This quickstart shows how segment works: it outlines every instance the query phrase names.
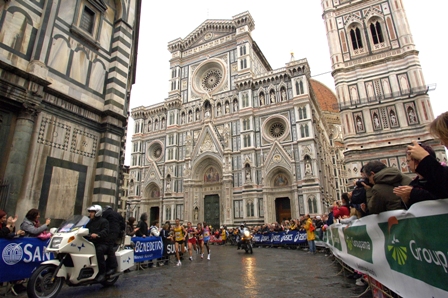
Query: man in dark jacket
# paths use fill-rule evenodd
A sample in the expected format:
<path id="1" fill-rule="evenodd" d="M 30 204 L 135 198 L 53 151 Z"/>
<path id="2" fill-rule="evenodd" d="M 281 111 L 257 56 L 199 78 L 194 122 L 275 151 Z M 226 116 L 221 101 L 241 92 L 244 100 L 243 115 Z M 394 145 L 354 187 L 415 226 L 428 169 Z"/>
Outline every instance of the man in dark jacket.
<path id="1" fill-rule="evenodd" d="M 400 198 L 392 192 L 395 186 L 408 185 L 412 180 L 407 176 L 403 174 L 396 168 L 392 167 L 388 167 L 379 161 L 371 161 L 364 166 L 364 171 L 370 182 L 373 186 L 371 190 L 372 192 L 372 197 L 367 202 L 367 212 L 365 209 L 365 204 L 361 204 L 364 211 L 368 214 L 378 214 L 385 211 L 404 209 Z"/>
<path id="2" fill-rule="evenodd" d="M 96 276 L 95 280 L 99 282 L 104 281 L 106 276 L 106 267 L 105 254 L 109 251 L 110 247 L 108 239 L 109 229 L 109 223 L 106 219 L 101 217 L 102 213 L 102 208 L 98 205 L 94 205 L 88 208 L 90 220 L 86 225 L 89 230 L 89 235 L 87 237 L 95 246 L 96 253 L 99 271 L 98 275 Z"/>
<path id="3" fill-rule="evenodd" d="M 113 210 L 111 206 L 107 206 L 103 212 L 102 217 L 109 221 L 109 233 L 107 238 L 109 246 L 112 248 L 107 253 L 108 257 L 107 262 L 107 271 L 106 275 L 113 274 L 118 266 L 115 254 L 115 250 L 113 248 L 117 243 L 118 241 L 122 239 L 125 228 L 125 223 L 124 219 L 121 214 Z"/>
<path id="4" fill-rule="evenodd" d="M 148 217 L 146 213 L 143 213 L 140 218 L 138 225 L 139 230 L 136 232 L 136 236 L 139 237 L 144 237 L 149 236 L 148 225 L 147 220 L 148 222 Z"/>

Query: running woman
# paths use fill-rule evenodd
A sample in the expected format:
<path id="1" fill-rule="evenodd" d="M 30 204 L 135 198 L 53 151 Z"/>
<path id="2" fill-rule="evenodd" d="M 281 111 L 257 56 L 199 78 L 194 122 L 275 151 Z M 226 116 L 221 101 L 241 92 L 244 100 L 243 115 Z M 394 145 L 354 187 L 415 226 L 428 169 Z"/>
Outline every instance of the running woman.
<path id="1" fill-rule="evenodd" d="M 204 246 L 203 239 L 203 228 L 201 223 L 198 223 L 197 226 L 196 231 L 197 241 L 197 245 L 199 248 L 201 256 L 201 259 L 203 259 L 203 244 Z"/>
<path id="2" fill-rule="evenodd" d="M 205 223 L 207 222 L 203 222 L 203 244 L 206 246 L 208 255 L 207 260 L 210 260 L 210 251 L 209 244 L 210 236 L 211 232 L 209 226 Z M 203 254 L 201 254 L 201 258 L 203 258 Z M 203 250 L 202 251 L 203 253 Z"/>
<path id="3" fill-rule="evenodd" d="M 176 257 L 178 261 L 176 265 L 177 266 L 181 266 L 182 264 L 180 258 L 179 250 L 181 250 L 183 255 L 185 252 L 185 248 L 184 243 L 186 236 L 186 231 L 184 227 L 185 226 L 180 225 L 180 220 L 176 217 L 175 224 L 175 225 L 173 229 L 174 233 L 175 245 Z"/>
<path id="4" fill-rule="evenodd" d="M 188 222 L 187 225 L 187 230 L 188 244 L 189 260 L 191 261 L 193 260 L 192 253 L 193 255 L 193 250 L 196 246 L 196 230 L 192 226 L 191 222 Z"/>

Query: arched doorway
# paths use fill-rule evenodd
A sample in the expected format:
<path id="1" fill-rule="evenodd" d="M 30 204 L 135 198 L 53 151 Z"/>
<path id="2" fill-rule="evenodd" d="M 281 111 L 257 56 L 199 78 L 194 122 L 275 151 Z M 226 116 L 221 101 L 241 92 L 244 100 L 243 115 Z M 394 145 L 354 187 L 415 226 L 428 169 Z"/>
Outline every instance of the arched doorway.
<path id="1" fill-rule="evenodd" d="M 155 220 L 159 221 L 159 228 L 161 225 L 159 217 L 160 212 L 159 207 L 151 207 L 150 209 L 149 224 L 152 225 Z"/>
<path id="2" fill-rule="evenodd" d="M 289 220 L 291 217 L 291 211 L 290 200 L 287 196 L 282 198 L 276 198 L 275 202 L 276 220 L 279 224 L 280 223 L 284 220 Z"/>

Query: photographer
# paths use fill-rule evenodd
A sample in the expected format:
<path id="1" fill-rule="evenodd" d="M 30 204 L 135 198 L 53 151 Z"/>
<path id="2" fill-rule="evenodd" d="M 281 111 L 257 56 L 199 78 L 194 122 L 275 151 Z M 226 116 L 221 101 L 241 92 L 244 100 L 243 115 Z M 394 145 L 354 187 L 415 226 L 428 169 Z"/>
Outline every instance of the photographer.
<path id="1" fill-rule="evenodd" d="M 362 178 L 356 181 L 354 190 L 348 194 L 350 201 L 350 205 L 356 209 L 356 214 L 359 219 L 364 216 L 368 214 L 362 210 L 362 205 L 367 206 L 368 199 L 370 199 L 371 195 L 371 189 L 372 185 L 369 182 L 364 172 L 362 167 L 361 172 Z"/>

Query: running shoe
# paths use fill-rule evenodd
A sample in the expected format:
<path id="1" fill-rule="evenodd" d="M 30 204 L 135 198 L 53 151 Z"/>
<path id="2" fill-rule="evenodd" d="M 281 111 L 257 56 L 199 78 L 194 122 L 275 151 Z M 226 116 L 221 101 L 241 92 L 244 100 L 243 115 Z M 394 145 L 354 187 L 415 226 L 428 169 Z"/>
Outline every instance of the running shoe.
<path id="1" fill-rule="evenodd" d="M 201 254 L 201 259 L 203 259 L 203 254 Z"/>
<path id="2" fill-rule="evenodd" d="M 179 260 L 177 264 L 175 265 L 177 266 L 181 266 L 182 264 L 180 260 Z"/>
<path id="3" fill-rule="evenodd" d="M 210 260 L 210 254 L 208 254 L 207 260 Z"/>
<path id="4" fill-rule="evenodd" d="M 191 257 L 189 257 L 189 260 L 192 261 L 194 259 Z"/>

